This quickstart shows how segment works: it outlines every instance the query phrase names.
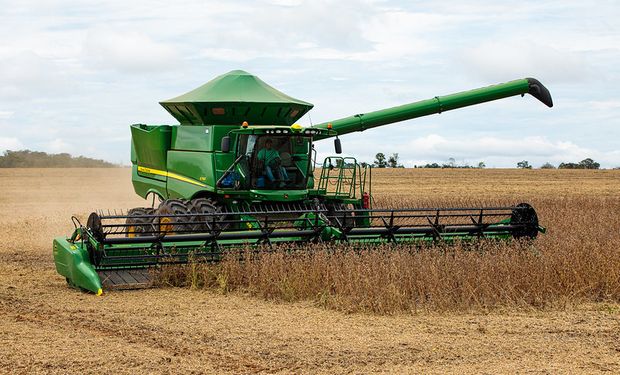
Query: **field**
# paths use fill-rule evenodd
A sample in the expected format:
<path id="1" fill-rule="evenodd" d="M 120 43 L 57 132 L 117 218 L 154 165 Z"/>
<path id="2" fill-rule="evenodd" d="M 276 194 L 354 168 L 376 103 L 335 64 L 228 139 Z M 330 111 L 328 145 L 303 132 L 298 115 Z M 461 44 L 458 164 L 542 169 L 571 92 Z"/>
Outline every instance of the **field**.
<path id="1" fill-rule="evenodd" d="M 138 373 L 381 373 L 577 373 L 620 372 L 620 278 L 618 266 L 620 235 L 620 171 L 543 170 L 382 170 L 373 172 L 374 194 L 379 205 L 513 204 L 522 201 L 533 203 L 549 233 L 536 241 L 541 252 L 552 254 L 557 263 L 532 262 L 516 255 L 517 267 L 507 255 L 496 255 L 505 264 L 478 270 L 477 258 L 465 259 L 470 282 L 484 282 L 472 295 L 486 295 L 485 299 L 448 299 L 442 304 L 426 304 L 413 311 L 409 307 L 376 309 L 350 306 L 351 299 L 325 305 L 300 294 L 296 299 L 262 295 L 260 290 L 244 291 L 241 285 L 225 293 L 217 289 L 170 288 L 112 292 L 96 297 L 67 288 L 64 280 L 55 272 L 51 255 L 51 238 L 71 232 L 71 214 L 83 219 L 91 210 L 100 208 L 123 209 L 146 204 L 132 193 L 129 169 L 0 169 L 0 347 L 0 373 Z M 540 303 L 533 302 L 518 291 L 539 292 Z M 518 285 L 511 293 L 497 294 L 498 286 Z M 500 274 L 496 271 L 510 270 L 518 273 Z M 509 278 L 518 276 L 520 284 Z"/>

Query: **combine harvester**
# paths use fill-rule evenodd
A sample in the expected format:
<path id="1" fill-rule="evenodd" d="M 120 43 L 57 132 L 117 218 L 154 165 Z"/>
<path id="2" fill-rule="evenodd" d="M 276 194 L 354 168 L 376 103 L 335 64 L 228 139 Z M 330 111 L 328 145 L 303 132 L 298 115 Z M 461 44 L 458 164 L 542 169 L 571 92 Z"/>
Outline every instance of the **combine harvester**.
<path id="1" fill-rule="evenodd" d="M 306 128 L 295 123 L 314 105 L 283 94 L 253 75 L 237 70 L 220 76 L 195 90 L 160 103 L 181 125 L 132 125 L 131 162 L 133 187 L 142 198 L 153 198 L 153 207 L 134 208 L 125 213 L 111 212 L 95 212 L 90 215 L 85 226 L 73 217 L 76 229 L 70 237 L 59 237 L 54 240 L 53 251 L 57 271 L 74 287 L 100 294 L 104 288 L 145 286 L 150 283 L 148 268 L 156 266 L 185 263 L 191 260 L 219 261 L 227 250 L 252 248 L 258 251 L 263 246 L 320 242 L 358 243 L 413 242 L 421 243 L 467 241 L 483 238 L 533 238 L 541 231 L 535 210 L 525 203 L 507 207 L 434 208 L 386 209 L 372 207 L 371 170 L 358 164 L 354 157 L 326 157 L 316 177 L 314 141 L 335 137 L 335 153 L 341 154 L 340 136 L 345 134 L 517 95 L 530 94 L 551 108 L 553 104 L 549 91 L 536 79 L 528 78 L 344 118 Z"/>

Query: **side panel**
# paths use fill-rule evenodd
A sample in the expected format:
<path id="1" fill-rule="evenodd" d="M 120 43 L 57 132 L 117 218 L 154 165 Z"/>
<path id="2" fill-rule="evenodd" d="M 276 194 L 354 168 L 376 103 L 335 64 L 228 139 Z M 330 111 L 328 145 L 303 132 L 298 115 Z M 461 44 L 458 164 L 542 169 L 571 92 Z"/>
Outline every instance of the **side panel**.
<path id="1" fill-rule="evenodd" d="M 151 125 L 137 124 L 130 127 L 132 136 L 131 147 L 132 177 L 132 182 L 135 193 L 144 198 L 151 192 L 156 193 L 162 197 L 167 199 L 166 184 L 166 175 L 167 153 L 170 147 L 172 130 L 177 126 L 159 125 Z"/>
<path id="2" fill-rule="evenodd" d="M 234 162 L 234 152 L 226 153 L 220 153 L 221 138 L 230 133 L 231 126 L 214 125 L 216 126 L 179 126 L 173 128 L 172 136 L 171 149 L 168 153 L 168 184 L 167 188 L 170 198 L 190 198 L 201 192 L 215 192 L 217 181 Z"/>
<path id="3" fill-rule="evenodd" d="M 167 150 L 170 149 L 172 127 L 167 125 L 153 126 L 140 124 L 131 126 L 132 142 L 134 157 L 132 157 L 139 165 L 160 170 L 165 169 L 166 163 Z"/>
<path id="4" fill-rule="evenodd" d="M 69 242 L 63 237 L 54 238 L 53 245 L 53 254 L 56 267 L 58 273 L 66 278 L 71 285 L 80 288 L 90 291 L 97 294 L 101 294 L 102 288 L 100 278 L 89 260 L 88 253 L 79 243 L 73 244 Z"/>
<path id="5" fill-rule="evenodd" d="M 215 180 L 213 169 L 213 153 L 207 152 L 185 151 L 172 150 L 168 152 L 168 181 L 167 190 L 170 198 L 184 198 L 188 199 L 201 192 L 214 192 Z"/>
<path id="6" fill-rule="evenodd" d="M 156 171 L 150 168 L 139 167 L 135 163 L 132 167 L 132 182 L 135 193 L 145 199 L 149 193 L 155 193 L 165 199 L 168 198 L 167 189 L 166 190 L 167 172 L 164 170 L 156 170 L 160 174 L 149 173 L 145 171 Z M 139 171 L 140 168 L 143 171 Z"/>

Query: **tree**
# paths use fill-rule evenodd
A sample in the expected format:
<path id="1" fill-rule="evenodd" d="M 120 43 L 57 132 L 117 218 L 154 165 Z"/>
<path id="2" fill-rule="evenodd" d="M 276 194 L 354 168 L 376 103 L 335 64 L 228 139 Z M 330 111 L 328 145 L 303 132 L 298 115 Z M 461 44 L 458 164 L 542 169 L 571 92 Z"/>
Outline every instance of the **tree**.
<path id="1" fill-rule="evenodd" d="M 478 163 L 477 168 L 482 169 L 486 168 L 486 165 L 484 161 L 482 161 Z"/>
<path id="2" fill-rule="evenodd" d="M 399 164 L 399 155 L 398 153 L 394 153 L 393 155 L 389 157 L 387 163 L 389 168 L 403 168 L 403 165 Z"/>
<path id="3" fill-rule="evenodd" d="M 544 169 L 555 169 L 555 166 L 548 162 L 545 163 L 539 168 Z"/>
<path id="4" fill-rule="evenodd" d="M 578 169 L 579 167 L 579 165 L 575 163 L 569 162 L 563 162 L 559 164 L 558 169 Z"/>
<path id="5" fill-rule="evenodd" d="M 523 160 L 523 161 L 517 163 L 517 168 L 524 169 L 532 169 L 532 167 L 527 160 Z"/>
<path id="6" fill-rule="evenodd" d="M 560 169 L 598 169 L 600 168 L 600 164 L 596 162 L 592 159 L 590 158 L 586 158 L 578 163 L 566 162 L 561 163 L 558 167 Z"/>
<path id="7" fill-rule="evenodd" d="M 587 158 L 579 162 L 579 165 L 584 169 L 599 169 L 600 167 L 600 163 L 595 162 L 594 160 L 590 158 Z"/>
<path id="8" fill-rule="evenodd" d="M 385 156 L 383 153 L 377 153 L 375 157 L 374 166 L 378 168 L 386 168 L 387 166 L 387 164 Z"/>

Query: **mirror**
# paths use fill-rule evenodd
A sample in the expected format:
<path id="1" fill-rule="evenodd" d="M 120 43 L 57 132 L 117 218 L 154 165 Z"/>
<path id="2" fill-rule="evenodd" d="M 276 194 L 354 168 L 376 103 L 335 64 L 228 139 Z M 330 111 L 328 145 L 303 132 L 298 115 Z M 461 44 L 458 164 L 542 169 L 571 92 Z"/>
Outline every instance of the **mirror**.
<path id="1" fill-rule="evenodd" d="M 221 151 L 225 153 L 228 153 L 230 150 L 230 136 L 226 136 L 222 138 L 221 143 Z"/>
<path id="2" fill-rule="evenodd" d="M 341 142 L 339 138 L 336 138 L 334 141 L 334 145 L 336 154 L 340 154 L 342 153 L 342 149 Z"/>

